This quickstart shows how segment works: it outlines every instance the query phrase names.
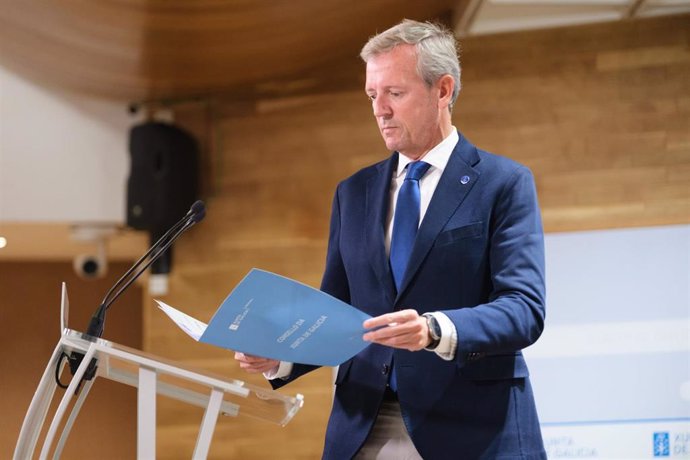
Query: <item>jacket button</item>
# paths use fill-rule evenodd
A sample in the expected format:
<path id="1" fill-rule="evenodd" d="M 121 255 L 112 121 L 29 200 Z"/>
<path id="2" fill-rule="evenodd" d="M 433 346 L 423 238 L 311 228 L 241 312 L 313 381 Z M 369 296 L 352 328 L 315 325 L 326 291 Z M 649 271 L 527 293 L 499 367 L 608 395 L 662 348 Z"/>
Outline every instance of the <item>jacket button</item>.
<path id="1" fill-rule="evenodd" d="M 384 375 L 388 375 L 390 368 L 391 367 L 387 364 L 383 364 L 382 369 L 382 374 Z"/>

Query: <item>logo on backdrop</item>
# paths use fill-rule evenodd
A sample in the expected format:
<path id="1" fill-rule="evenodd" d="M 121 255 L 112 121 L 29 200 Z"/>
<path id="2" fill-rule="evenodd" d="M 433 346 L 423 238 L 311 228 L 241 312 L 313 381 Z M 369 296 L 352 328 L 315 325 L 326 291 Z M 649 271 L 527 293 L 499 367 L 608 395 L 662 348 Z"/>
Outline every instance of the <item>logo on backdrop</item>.
<path id="1" fill-rule="evenodd" d="M 654 457 L 670 457 L 670 439 L 669 432 L 654 432 L 653 435 L 653 453 Z"/>

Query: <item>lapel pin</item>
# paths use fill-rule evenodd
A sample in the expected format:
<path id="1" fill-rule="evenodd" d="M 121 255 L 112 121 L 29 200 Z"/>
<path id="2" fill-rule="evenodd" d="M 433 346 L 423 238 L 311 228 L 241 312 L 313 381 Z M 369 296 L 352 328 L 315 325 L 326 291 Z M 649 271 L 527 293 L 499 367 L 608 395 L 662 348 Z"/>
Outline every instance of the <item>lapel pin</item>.
<path id="1" fill-rule="evenodd" d="M 462 176 L 460 180 L 461 184 L 465 185 L 466 184 L 470 181 L 470 177 L 466 175 L 464 176 Z"/>

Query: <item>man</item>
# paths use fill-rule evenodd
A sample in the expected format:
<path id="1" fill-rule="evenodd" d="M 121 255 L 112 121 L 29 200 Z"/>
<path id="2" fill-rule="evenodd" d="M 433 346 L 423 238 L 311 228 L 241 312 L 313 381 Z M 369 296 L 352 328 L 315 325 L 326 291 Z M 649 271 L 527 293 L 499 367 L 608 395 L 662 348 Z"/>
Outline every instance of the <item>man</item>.
<path id="1" fill-rule="evenodd" d="M 338 368 L 334 401 L 326 436 L 323 458 L 528 459 L 546 458 L 526 364 L 520 350 L 535 342 L 542 332 L 545 314 L 543 234 L 533 178 L 528 169 L 510 160 L 479 150 L 457 132 L 451 121 L 451 110 L 460 89 L 460 70 L 454 36 L 440 26 L 406 20 L 369 40 L 360 54 L 366 63 L 366 92 L 385 143 L 393 156 L 353 175 L 338 185 L 333 204 L 328 252 L 322 290 L 370 314 L 364 337 L 371 345 Z M 275 389 L 312 370 L 312 366 L 284 363 L 237 353 L 241 367 L 250 372 L 264 372 Z"/>

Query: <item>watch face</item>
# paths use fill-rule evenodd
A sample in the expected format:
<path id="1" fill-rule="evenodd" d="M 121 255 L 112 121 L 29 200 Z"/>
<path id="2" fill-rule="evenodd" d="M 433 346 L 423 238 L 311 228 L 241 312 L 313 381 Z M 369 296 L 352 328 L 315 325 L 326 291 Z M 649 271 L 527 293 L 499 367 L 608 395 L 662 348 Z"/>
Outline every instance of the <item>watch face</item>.
<path id="1" fill-rule="evenodd" d="M 439 324 L 435 317 L 431 316 L 427 316 L 427 323 L 430 330 L 430 332 L 433 338 L 437 340 L 441 338 L 441 329 Z"/>

